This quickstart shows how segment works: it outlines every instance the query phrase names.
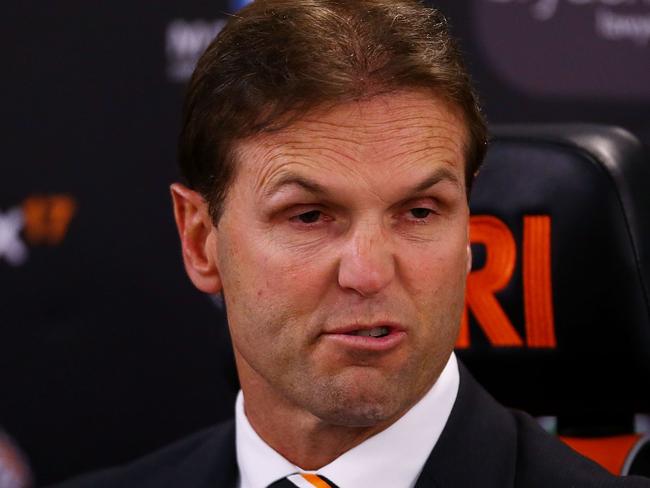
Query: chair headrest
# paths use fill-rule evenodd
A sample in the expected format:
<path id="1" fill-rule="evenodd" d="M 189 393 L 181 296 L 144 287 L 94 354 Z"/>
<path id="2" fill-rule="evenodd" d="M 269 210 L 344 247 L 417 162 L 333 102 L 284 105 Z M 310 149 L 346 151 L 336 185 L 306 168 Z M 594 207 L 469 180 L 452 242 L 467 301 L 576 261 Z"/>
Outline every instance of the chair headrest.
<path id="1" fill-rule="evenodd" d="M 468 280 L 468 313 L 459 338 L 458 353 L 479 381 L 502 402 L 538 415 L 597 416 L 650 410 L 650 180 L 650 163 L 641 144 L 628 132 L 617 127 L 581 125 L 559 125 L 505 126 L 493 129 L 493 141 L 471 197 L 474 268 Z"/>

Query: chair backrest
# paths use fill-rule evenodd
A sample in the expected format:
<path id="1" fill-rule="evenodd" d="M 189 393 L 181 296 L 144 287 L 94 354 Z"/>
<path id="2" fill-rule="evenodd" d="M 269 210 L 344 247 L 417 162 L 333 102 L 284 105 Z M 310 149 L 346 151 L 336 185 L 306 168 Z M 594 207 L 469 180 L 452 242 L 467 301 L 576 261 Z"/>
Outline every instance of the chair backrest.
<path id="1" fill-rule="evenodd" d="M 558 434 L 571 437 L 615 436 L 634 433 L 634 413 L 650 411 L 650 242 L 650 163 L 641 144 L 628 132 L 616 127 L 577 124 L 498 127 L 493 132 L 493 141 L 471 197 L 474 268 L 468 280 L 466 313 L 458 344 L 458 354 L 481 383 L 501 402 L 539 416 L 556 416 Z"/>

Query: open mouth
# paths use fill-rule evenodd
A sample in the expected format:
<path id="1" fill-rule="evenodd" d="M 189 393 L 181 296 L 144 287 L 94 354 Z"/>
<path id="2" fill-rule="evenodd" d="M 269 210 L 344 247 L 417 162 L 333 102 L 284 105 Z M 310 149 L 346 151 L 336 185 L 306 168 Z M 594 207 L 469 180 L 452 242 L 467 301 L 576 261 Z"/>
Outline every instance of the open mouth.
<path id="1" fill-rule="evenodd" d="M 379 327 L 375 327 L 370 329 L 366 329 L 356 330 L 349 333 L 346 335 L 363 336 L 368 337 L 379 338 L 387 336 L 390 332 L 390 327 L 381 326 Z"/>

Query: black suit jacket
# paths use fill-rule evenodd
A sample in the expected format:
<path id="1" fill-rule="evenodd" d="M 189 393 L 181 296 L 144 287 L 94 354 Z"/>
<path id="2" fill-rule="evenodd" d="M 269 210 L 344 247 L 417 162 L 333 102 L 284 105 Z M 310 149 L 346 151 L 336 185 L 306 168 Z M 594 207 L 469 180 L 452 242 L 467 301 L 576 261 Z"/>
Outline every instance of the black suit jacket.
<path id="1" fill-rule="evenodd" d="M 641 487 L 650 488 L 650 479 L 634 477 L 619 478 L 612 476 L 596 464 L 580 456 L 560 441 L 542 430 L 534 419 L 522 412 L 508 410 L 495 401 L 471 376 L 461 364 L 459 392 L 449 419 L 416 484 L 416 488 L 473 488 L 501 488 L 520 487 L 524 488 Z M 81 477 L 57 486 L 63 488 L 235 488 L 238 476 L 235 451 L 235 428 L 232 420 L 194 435 L 129 465 Z"/>

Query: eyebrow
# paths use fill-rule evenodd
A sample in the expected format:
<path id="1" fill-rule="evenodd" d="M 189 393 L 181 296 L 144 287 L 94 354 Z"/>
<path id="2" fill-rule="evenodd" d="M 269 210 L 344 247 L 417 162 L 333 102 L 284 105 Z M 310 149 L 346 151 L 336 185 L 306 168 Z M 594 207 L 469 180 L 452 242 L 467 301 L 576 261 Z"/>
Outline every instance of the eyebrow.
<path id="1" fill-rule="evenodd" d="M 263 194 L 265 198 L 269 198 L 284 187 L 294 185 L 299 186 L 311 193 L 322 195 L 326 195 L 329 193 L 323 186 L 316 182 L 296 173 L 290 172 L 286 172 L 264 190 Z"/>
<path id="2" fill-rule="evenodd" d="M 411 192 L 416 193 L 426 190 L 442 181 L 448 181 L 452 183 L 460 189 L 461 185 L 458 178 L 455 173 L 450 170 L 446 167 L 439 167 L 420 183 L 411 188 Z"/>
<path id="3" fill-rule="evenodd" d="M 286 172 L 264 190 L 263 194 L 265 198 L 269 198 L 286 186 L 296 185 L 313 194 L 326 196 L 330 193 L 324 186 L 302 175 L 292 172 Z M 448 181 L 460 189 L 461 185 L 456 175 L 446 167 L 440 167 L 410 189 L 409 193 L 417 193 L 428 189 L 442 181 Z"/>

